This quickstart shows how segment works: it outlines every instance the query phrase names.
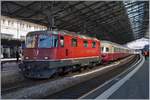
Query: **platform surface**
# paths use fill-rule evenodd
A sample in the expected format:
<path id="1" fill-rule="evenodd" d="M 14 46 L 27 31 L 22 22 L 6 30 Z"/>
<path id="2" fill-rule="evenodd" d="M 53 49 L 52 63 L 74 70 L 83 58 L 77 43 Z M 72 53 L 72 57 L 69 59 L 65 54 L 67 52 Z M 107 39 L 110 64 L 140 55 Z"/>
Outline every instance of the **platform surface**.
<path id="1" fill-rule="evenodd" d="M 1 62 L 6 61 L 16 61 L 16 58 L 3 58 L 2 57 Z M 18 59 L 21 60 L 21 58 Z"/>
<path id="2" fill-rule="evenodd" d="M 141 68 L 127 81 L 116 91 L 108 98 L 110 99 L 148 99 L 149 97 L 149 59 L 147 58 Z"/>

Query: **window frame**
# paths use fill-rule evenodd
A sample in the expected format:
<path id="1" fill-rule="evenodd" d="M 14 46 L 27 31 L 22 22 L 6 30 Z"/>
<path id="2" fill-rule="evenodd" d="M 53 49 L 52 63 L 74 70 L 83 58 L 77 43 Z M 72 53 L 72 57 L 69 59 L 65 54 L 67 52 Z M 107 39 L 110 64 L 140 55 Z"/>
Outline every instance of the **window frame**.
<path id="1" fill-rule="evenodd" d="M 83 40 L 83 47 L 88 48 L 88 40 Z M 85 46 L 85 41 L 87 44 L 87 46 Z"/>
<path id="2" fill-rule="evenodd" d="M 52 42 L 52 46 L 49 47 L 39 47 L 39 37 L 40 35 L 44 35 L 44 34 L 40 34 L 38 35 L 38 40 L 37 40 L 37 43 L 38 45 L 37 45 L 38 48 L 45 48 L 45 49 L 47 48 L 48 50 L 49 48 L 57 48 L 60 47 L 58 45 L 59 44 L 59 38 L 58 35 L 55 34 L 45 34 L 45 35 L 49 36 L 50 39 L 52 38 L 52 36 L 57 36 L 57 42 L 56 41 L 57 45 L 55 44 L 55 41 L 53 39 L 51 41 Z M 55 45 L 53 45 L 53 41 Z M 49 42 L 50 42 L 50 41 Z M 56 46 L 55 45 L 56 45 Z"/>
<path id="3" fill-rule="evenodd" d="M 78 45 L 78 43 L 77 38 L 72 38 L 71 41 L 71 46 L 73 47 L 77 47 Z M 76 45 L 74 45 L 73 41 L 74 43 L 74 39 L 76 41 Z"/>
<path id="4" fill-rule="evenodd" d="M 92 41 L 92 48 L 96 48 L 96 42 L 97 41 Z M 95 44 L 93 44 L 94 42 Z"/>
<path id="5" fill-rule="evenodd" d="M 37 44 L 37 35 L 27 35 L 25 41 L 25 48 L 36 48 Z M 30 37 L 31 38 L 32 36 L 32 44 L 30 42 L 30 45 L 34 45 L 33 44 L 35 45 L 33 47 L 29 46 L 27 46 L 28 42 L 27 44 L 28 39 L 26 39 Z"/>
<path id="6" fill-rule="evenodd" d="M 60 42 L 59 40 L 60 47 L 64 47 L 65 46 L 64 37 L 65 36 L 60 36 Z M 61 45 L 61 37 L 63 37 L 63 45 Z"/>

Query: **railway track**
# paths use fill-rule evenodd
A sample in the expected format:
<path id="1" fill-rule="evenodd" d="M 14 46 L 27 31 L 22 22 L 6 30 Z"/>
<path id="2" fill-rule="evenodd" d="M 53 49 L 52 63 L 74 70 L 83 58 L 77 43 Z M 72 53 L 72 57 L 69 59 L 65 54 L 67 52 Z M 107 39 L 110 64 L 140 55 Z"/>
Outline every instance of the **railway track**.
<path id="1" fill-rule="evenodd" d="M 69 77 L 74 75 L 78 75 L 80 73 L 78 72 L 74 72 L 76 73 L 71 73 L 64 76 L 59 77 L 57 76 L 48 80 L 33 80 L 27 79 L 22 82 L 15 85 L 11 87 L 6 88 L 2 88 L 2 92 L 1 90 L 2 95 L 3 95 L 19 90 L 25 88 L 30 87 L 41 84 L 48 82 L 55 81 L 53 80 L 58 80 L 63 77 Z M 111 78 L 110 76 L 112 75 L 113 76 L 126 69 L 125 67 L 121 68 L 120 66 L 119 68 L 112 70 L 106 73 L 112 73 L 111 75 L 106 74 L 110 77 L 106 78 L 104 74 L 101 75 L 101 78 L 98 78 L 99 76 L 92 79 L 90 80 L 94 80 L 96 81 L 97 79 L 100 80 L 101 84 L 110 78 Z M 69 98 L 71 97 L 65 97 L 65 94 L 64 97 L 60 96 L 57 96 L 63 93 L 60 92 L 58 93 L 56 93 L 52 95 L 48 95 L 48 96 L 44 98 L 59 98 L 57 97 L 64 98 Z M 92 70 L 98 69 L 99 67 L 103 67 L 108 65 L 101 65 L 98 67 L 94 67 Z M 79 86 L 84 83 L 86 84 L 90 83 L 89 84 L 91 83 L 89 79 L 88 81 L 84 82 L 82 82 L 82 83 L 77 86 Z M 87 69 L 82 72 L 83 73 L 88 72 L 89 70 Z M 135 57 L 136 59 L 137 60 L 133 59 L 131 59 L 135 61 L 138 60 L 139 57 Z M 72 95 L 72 98 L 77 98 L 76 97 L 76 96 L 74 97 Z M 133 61 L 129 61 L 132 62 L 130 63 L 129 64 L 133 63 Z M 69 89 L 65 90 L 63 91 L 69 91 L 67 90 Z M 83 93 L 85 92 L 81 93 L 81 96 Z M 113 73 L 115 72 L 116 72 L 118 73 Z M 96 83 L 99 84 L 99 83 L 100 82 Z M 77 96 L 78 99 L 79 96 Z M 118 71 L 113 71 L 116 70 Z M 87 91 L 89 91 L 88 89 Z M 91 72 L 91 69 L 90 70 Z"/>
<path id="2" fill-rule="evenodd" d="M 43 80 L 29 79 L 25 79 L 24 81 L 14 84 L 10 85 L 12 86 L 6 87 L 2 87 L 1 93 L 3 94 L 1 95 L 5 94 L 15 91 L 20 90 L 18 89 L 26 88 L 32 86 L 41 84 L 47 82 L 53 81 L 57 79 L 60 79 L 62 77 L 56 77 L 48 80 L 44 80 L 43 78 Z"/>
<path id="3" fill-rule="evenodd" d="M 99 76 L 94 77 L 94 78 L 81 83 L 69 88 L 54 94 L 48 96 L 43 99 L 79 99 L 83 98 L 88 99 L 95 99 L 91 97 L 92 98 L 88 98 L 84 97 L 84 95 L 97 87 L 101 85 L 105 82 L 116 76 L 121 73 L 125 70 L 129 68 L 129 66 L 131 66 L 138 61 L 140 57 L 138 56 L 134 57 L 130 62 L 129 60 L 129 63 L 124 64 L 115 69 L 109 71 Z"/>

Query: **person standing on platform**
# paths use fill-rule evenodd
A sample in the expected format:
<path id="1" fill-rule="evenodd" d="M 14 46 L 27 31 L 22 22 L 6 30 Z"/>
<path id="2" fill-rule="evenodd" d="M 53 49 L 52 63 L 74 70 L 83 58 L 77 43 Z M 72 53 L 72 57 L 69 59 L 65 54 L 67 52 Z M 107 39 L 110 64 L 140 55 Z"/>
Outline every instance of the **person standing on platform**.
<path id="1" fill-rule="evenodd" d="M 19 56 L 18 47 L 16 51 L 16 57 L 18 63 L 19 61 Z"/>

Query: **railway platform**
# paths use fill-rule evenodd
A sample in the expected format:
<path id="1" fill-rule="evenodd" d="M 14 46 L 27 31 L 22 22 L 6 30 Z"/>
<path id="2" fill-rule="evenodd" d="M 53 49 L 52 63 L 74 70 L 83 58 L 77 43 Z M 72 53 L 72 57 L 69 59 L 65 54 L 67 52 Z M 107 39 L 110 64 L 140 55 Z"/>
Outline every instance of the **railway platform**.
<path id="1" fill-rule="evenodd" d="M 98 88 L 86 97 L 90 98 L 103 99 L 148 99 L 149 97 L 149 58 L 143 58 L 144 60 L 142 64 L 142 62 L 138 65 L 130 72 L 125 76 L 123 77 L 125 78 L 119 79 L 118 78 L 115 80 L 120 80 L 113 85 L 104 91 L 100 94 L 98 96 L 98 92 L 99 94 L 102 88 Z M 107 88 L 106 86 L 105 88 Z"/>
<path id="2" fill-rule="evenodd" d="M 25 78 L 21 75 L 18 65 L 19 65 L 19 62 L 16 62 L 16 58 L 4 58 L 6 59 L 1 59 L 1 84 L 2 88 L 7 86 L 11 86 L 13 84 L 17 84 L 15 83 L 21 81 Z M 22 58 L 18 59 L 21 60 L 21 59 Z"/>
<path id="3" fill-rule="evenodd" d="M 12 61 L 16 61 L 16 58 L 4 58 L 0 60 L 2 61 L 1 62 L 7 61 L 5 62 Z"/>
<path id="4" fill-rule="evenodd" d="M 120 88 L 109 97 L 109 99 L 121 99 L 119 98 L 128 99 L 148 99 L 149 95 L 149 71 L 148 73 L 149 69 L 149 61 L 147 58 L 144 63 L 138 71 Z"/>
<path id="5" fill-rule="evenodd" d="M 1 59 L 1 71 L 15 70 L 18 69 L 18 62 L 16 62 L 16 58 L 3 58 L 5 59 Z M 21 59 L 22 58 L 19 58 L 19 62 Z"/>

